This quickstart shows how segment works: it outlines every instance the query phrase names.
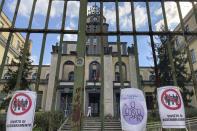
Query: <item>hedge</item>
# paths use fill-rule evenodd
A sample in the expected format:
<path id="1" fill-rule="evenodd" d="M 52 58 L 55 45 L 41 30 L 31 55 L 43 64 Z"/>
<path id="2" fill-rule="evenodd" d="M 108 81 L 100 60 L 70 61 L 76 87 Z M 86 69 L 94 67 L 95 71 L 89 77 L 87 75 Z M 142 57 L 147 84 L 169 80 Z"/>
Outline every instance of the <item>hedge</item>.
<path id="1" fill-rule="evenodd" d="M 160 121 L 159 111 L 157 110 L 155 111 L 149 111 L 148 114 L 148 122 L 153 122 Z M 188 118 L 197 117 L 197 108 L 191 107 L 185 107 L 185 112 L 186 118 Z"/>
<path id="2" fill-rule="evenodd" d="M 6 123 L 5 125 L 6 121 L 6 114 L 4 114 L 0 113 L 0 131 L 5 131 L 6 130 L 5 127 Z"/>
<path id="3" fill-rule="evenodd" d="M 59 126 L 60 127 L 64 120 L 64 114 L 60 111 L 56 111 L 54 112 L 36 112 L 36 114 L 34 120 L 34 126 L 33 131 L 47 131 L 49 128 L 49 124 L 50 126 L 53 130 L 54 131 L 58 130 Z"/>
<path id="4" fill-rule="evenodd" d="M 63 112 L 59 111 L 54 111 L 56 112 L 36 112 L 34 120 L 34 126 L 33 131 L 48 131 L 49 127 L 49 122 L 50 124 L 50 126 L 53 130 L 54 131 L 58 130 L 59 126 L 60 127 L 64 120 L 64 116 Z M 158 110 L 156 111 L 149 111 L 148 114 L 148 122 L 153 122 L 160 121 L 159 113 Z M 185 108 L 186 118 L 188 118 L 197 117 L 197 109 L 195 108 Z M 0 114 L 0 131 L 5 131 L 6 115 L 7 114 Z M 50 119 L 51 117 L 51 121 Z"/>
<path id="5" fill-rule="evenodd" d="M 60 127 L 64 120 L 64 114 L 60 111 L 57 111 L 53 112 L 37 112 L 35 113 L 34 122 L 34 126 L 33 131 L 48 131 L 49 127 L 49 122 L 50 124 L 50 128 L 54 129 L 52 130 L 54 131 L 58 130 L 59 126 Z M 6 129 L 5 130 L 6 120 L 6 114 L 0 114 L 0 131 L 5 131 Z M 50 119 L 51 117 L 51 121 Z"/>

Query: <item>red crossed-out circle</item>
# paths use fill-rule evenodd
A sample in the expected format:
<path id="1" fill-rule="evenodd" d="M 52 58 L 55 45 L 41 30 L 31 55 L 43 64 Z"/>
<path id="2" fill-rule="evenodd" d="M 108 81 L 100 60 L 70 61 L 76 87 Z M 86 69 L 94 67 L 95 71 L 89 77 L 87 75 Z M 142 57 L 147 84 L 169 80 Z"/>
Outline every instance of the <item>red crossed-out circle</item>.
<path id="1" fill-rule="evenodd" d="M 30 110 L 32 103 L 31 99 L 28 95 L 23 93 L 20 93 L 16 95 L 15 96 L 12 100 L 10 108 L 12 113 L 15 115 L 22 115 L 26 113 Z M 21 102 L 16 99 L 16 98 L 20 96 L 23 96 L 27 98 L 28 102 L 29 103 L 27 108 L 26 108 L 21 104 L 23 103 L 19 103 Z M 19 113 L 14 111 L 13 108 L 14 101 L 18 102 L 17 103 L 23 110 L 24 111 L 20 112 Z"/>
<path id="2" fill-rule="evenodd" d="M 168 109 L 172 110 L 176 110 L 180 108 L 181 106 L 181 99 L 179 94 L 176 90 L 172 89 L 168 89 L 166 90 L 162 93 L 161 100 L 162 104 Z M 164 96 L 166 96 L 175 103 L 177 104 L 177 107 L 171 107 L 164 102 Z M 179 103 L 166 93 L 170 91 L 173 92 L 178 96 L 178 99 Z"/>

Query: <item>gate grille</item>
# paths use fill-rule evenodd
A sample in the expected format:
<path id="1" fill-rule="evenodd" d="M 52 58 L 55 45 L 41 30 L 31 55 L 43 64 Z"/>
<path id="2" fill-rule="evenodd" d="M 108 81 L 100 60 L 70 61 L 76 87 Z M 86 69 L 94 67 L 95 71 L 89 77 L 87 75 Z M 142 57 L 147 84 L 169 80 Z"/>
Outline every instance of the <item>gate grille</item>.
<path id="1" fill-rule="evenodd" d="M 3 73 L 6 61 L 6 57 L 10 46 L 12 34 L 18 32 L 22 33 L 26 33 L 26 38 L 24 48 L 27 48 L 29 43 L 30 34 L 35 33 L 39 33 L 43 34 L 41 49 L 40 54 L 39 64 L 36 81 L 36 90 L 37 92 L 39 87 L 40 81 L 40 77 L 43 61 L 44 54 L 44 50 L 46 46 L 46 39 L 48 34 L 60 34 L 60 44 L 58 47 L 58 57 L 56 69 L 55 81 L 52 106 L 51 105 L 51 110 L 55 110 L 56 87 L 58 86 L 58 78 L 60 70 L 60 66 L 62 51 L 62 46 L 63 38 L 65 34 L 73 34 L 78 35 L 77 48 L 77 60 L 83 60 L 85 53 L 86 36 L 101 36 L 101 56 L 100 54 L 101 62 L 101 94 L 102 102 L 101 100 L 102 124 L 102 128 L 104 125 L 104 104 L 103 100 L 104 88 L 104 78 L 103 80 L 104 72 L 104 61 L 103 57 L 104 53 L 104 49 L 103 36 L 117 36 L 117 41 L 118 57 L 120 74 L 121 88 L 124 88 L 122 73 L 122 67 L 120 37 L 124 35 L 124 36 L 128 36 L 133 37 L 134 48 L 136 64 L 136 68 L 137 80 L 138 88 L 142 89 L 140 79 L 137 40 L 137 36 L 141 36 L 144 35 L 150 37 L 150 41 L 154 60 L 154 67 L 156 77 L 156 81 L 155 83 L 156 87 L 159 87 L 158 71 L 157 64 L 157 57 L 156 59 L 154 36 L 161 35 L 165 35 L 166 37 L 179 35 L 184 37 L 185 41 L 187 42 L 186 36 L 197 36 L 197 31 L 186 31 L 183 19 L 179 2 L 191 2 L 195 13 L 196 23 L 197 21 L 197 8 L 195 5 L 195 0 L 131 0 L 86 0 L 80 1 L 80 10 L 78 23 L 78 30 L 68 30 L 64 29 L 66 21 L 66 17 L 67 5 L 68 1 L 76 1 L 74 0 L 49 0 L 48 8 L 46 18 L 44 29 L 32 29 L 32 23 L 35 11 L 37 0 L 33 0 L 33 1 L 28 28 L 16 28 L 15 26 L 16 20 L 18 13 L 21 0 L 17 0 L 16 6 L 13 19 L 10 28 L 0 28 L 0 32 L 9 32 L 9 35 L 5 49 L 0 71 L 0 79 Z M 82 85 L 84 85 L 84 66 L 75 66 L 75 73 L 73 97 L 73 109 L 72 122 L 73 130 L 78 130 L 82 124 L 83 104 L 83 96 L 84 92 Z M 87 2 L 100 2 L 100 13 L 101 17 L 100 22 L 100 32 L 86 32 Z M 112 2 L 115 4 L 116 18 L 116 31 L 103 32 L 103 2 Z M 170 31 L 168 28 L 168 24 L 166 16 L 165 6 L 165 2 L 174 2 L 176 3 L 180 20 L 181 31 Z M 157 2 L 161 3 L 162 10 L 164 22 L 165 31 L 153 31 L 152 27 L 150 9 L 150 2 Z M 120 31 L 119 10 L 119 2 L 129 2 L 131 7 L 132 25 L 132 31 Z M 136 28 L 135 13 L 134 6 L 134 2 L 145 2 L 148 22 L 149 31 L 137 31 Z M 62 20 L 61 29 L 48 29 L 51 10 L 52 4 L 55 1 L 64 1 L 64 4 Z M 170 47 L 170 43 L 168 40 L 167 44 L 171 67 L 173 74 L 173 84 L 177 87 L 177 83 L 173 61 L 172 51 Z M 186 46 L 187 54 L 189 61 L 189 63 L 196 94 L 197 94 L 197 87 L 193 65 L 192 60 L 188 46 Z M 23 50 L 23 59 L 20 65 L 17 80 L 16 86 L 16 90 L 20 89 L 22 71 L 24 67 L 25 55 L 27 50 Z M 5 4 L 5 0 L 1 0 L 0 11 L 1 12 Z"/>

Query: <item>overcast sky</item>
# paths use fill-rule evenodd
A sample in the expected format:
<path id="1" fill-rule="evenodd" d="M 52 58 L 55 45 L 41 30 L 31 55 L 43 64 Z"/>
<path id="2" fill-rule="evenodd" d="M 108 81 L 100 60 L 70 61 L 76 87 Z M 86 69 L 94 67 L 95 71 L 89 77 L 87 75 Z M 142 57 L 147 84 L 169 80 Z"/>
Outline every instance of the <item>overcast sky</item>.
<path id="1" fill-rule="evenodd" d="M 150 38 L 147 36 L 138 36 L 138 46 L 139 54 L 140 66 L 153 66 L 153 60 L 146 58 L 151 56 L 151 49 L 149 44 Z M 75 1 L 69 1 L 67 7 L 67 11 L 66 24 L 65 29 L 70 30 L 74 29 L 78 29 L 79 7 L 79 2 Z M 126 2 L 119 3 L 120 28 L 123 31 L 132 31 L 132 25 L 130 3 Z M 36 8 L 34 17 L 33 22 L 32 28 L 44 28 L 48 3 L 49 0 L 37 0 Z M 52 5 L 52 9 L 50 14 L 49 29 L 60 29 L 62 20 L 63 8 L 63 1 L 53 1 Z M 22 0 L 19 9 L 19 14 L 16 21 L 16 27 L 27 28 L 33 0 Z M 148 31 L 148 24 L 146 10 L 144 2 L 139 2 L 134 4 L 135 8 L 136 21 L 137 31 Z M 159 30 L 161 25 L 163 24 L 163 21 L 161 5 L 159 2 L 151 2 L 150 5 L 151 18 L 152 22 L 153 30 Z M 172 30 L 176 27 L 179 22 L 179 18 L 176 3 L 172 2 L 166 2 L 165 4 L 168 23 L 170 29 Z M 116 31 L 115 3 L 104 3 L 104 15 L 106 18 L 109 25 L 109 31 Z M 30 38 L 31 38 L 33 42 L 32 49 L 32 60 L 34 60 L 34 64 L 38 64 L 39 60 L 41 46 L 43 34 L 31 34 Z M 52 45 L 59 41 L 59 34 L 48 34 L 47 37 L 43 64 L 50 64 L 51 59 L 51 55 Z M 8 16 L 10 20 L 12 20 L 17 0 L 6 0 L 5 5 L 3 9 L 4 13 Z M 181 2 L 181 8 L 183 16 L 184 17 L 192 7 L 192 4 L 188 2 Z M 121 42 L 128 42 L 128 46 L 133 45 L 133 40 L 132 36 L 121 36 Z M 64 40 L 72 40 L 76 41 L 78 36 L 74 35 L 65 35 Z M 116 37 L 109 37 L 109 41 L 116 41 Z M 88 10 L 94 3 L 88 3 Z M 24 38 L 26 35 L 24 32 L 23 34 Z M 96 4 L 99 6 L 99 3 Z"/>

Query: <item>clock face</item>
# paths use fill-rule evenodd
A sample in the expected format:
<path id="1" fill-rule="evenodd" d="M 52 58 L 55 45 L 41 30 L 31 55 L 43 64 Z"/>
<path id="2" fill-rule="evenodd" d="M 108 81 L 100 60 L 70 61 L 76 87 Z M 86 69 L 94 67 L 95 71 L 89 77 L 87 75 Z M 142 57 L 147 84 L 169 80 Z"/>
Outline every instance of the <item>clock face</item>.
<path id="1" fill-rule="evenodd" d="M 97 17 L 93 17 L 93 21 L 95 22 L 99 19 Z"/>

